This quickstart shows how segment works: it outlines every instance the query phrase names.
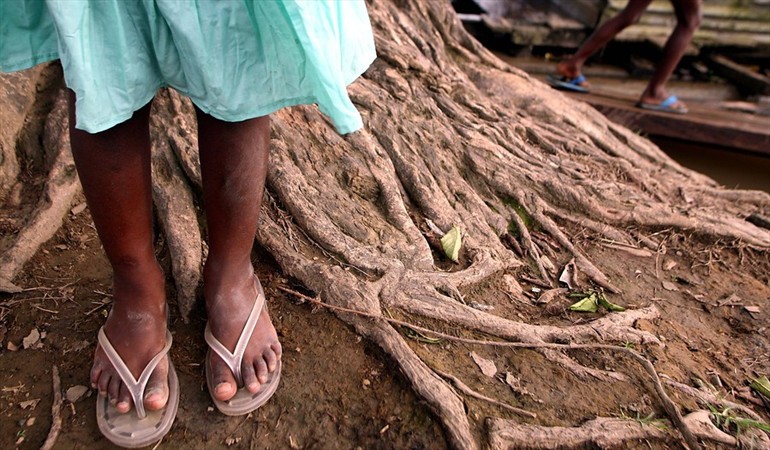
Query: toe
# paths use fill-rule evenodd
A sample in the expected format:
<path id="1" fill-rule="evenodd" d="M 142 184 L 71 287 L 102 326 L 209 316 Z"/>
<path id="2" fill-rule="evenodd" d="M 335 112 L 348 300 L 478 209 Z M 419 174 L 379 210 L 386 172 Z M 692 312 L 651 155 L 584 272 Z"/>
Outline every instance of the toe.
<path id="1" fill-rule="evenodd" d="M 89 378 L 91 387 L 94 389 L 98 388 L 100 378 L 103 371 L 99 364 L 94 363 L 91 369 Z"/>
<path id="2" fill-rule="evenodd" d="M 277 363 L 278 359 L 274 351 L 270 348 L 267 348 L 263 354 L 263 358 L 266 362 L 268 371 L 272 373 L 277 369 Z"/>
<path id="3" fill-rule="evenodd" d="M 168 377 L 168 365 L 162 363 L 154 370 L 148 382 L 144 395 L 144 405 L 149 410 L 159 410 L 163 408 L 167 402 L 169 394 Z"/>
<path id="4" fill-rule="evenodd" d="M 125 384 L 121 383 L 116 406 L 117 411 L 121 413 L 126 413 L 131 410 L 132 402 L 130 394 Z"/>
<path id="5" fill-rule="evenodd" d="M 107 393 L 111 404 L 115 405 L 117 402 L 119 396 L 121 381 L 119 377 L 111 377 L 108 384 Z"/>
<path id="6" fill-rule="evenodd" d="M 264 358 L 261 357 L 256 359 L 254 364 L 256 368 L 258 380 L 262 383 L 266 383 L 268 380 L 268 368 L 267 363 Z"/>
<path id="7" fill-rule="evenodd" d="M 255 367 L 251 364 L 244 364 L 242 368 L 242 375 L 244 384 L 249 392 L 254 393 L 259 392 L 260 384 L 257 378 Z"/>
<path id="8" fill-rule="evenodd" d="M 111 379 L 112 378 L 108 372 L 102 371 L 97 381 L 97 387 L 100 395 L 107 396 L 109 392 L 109 387 Z"/>
<path id="9" fill-rule="evenodd" d="M 282 348 L 281 344 L 277 341 L 271 345 L 271 348 L 276 356 L 278 360 L 280 360 L 282 355 Z"/>
<path id="10" fill-rule="evenodd" d="M 228 400 L 234 396 L 237 390 L 235 380 L 232 373 L 227 365 L 218 357 L 212 356 L 215 359 L 212 362 L 212 370 L 214 374 L 213 378 L 214 382 L 214 395 L 217 400 L 224 401 Z"/>

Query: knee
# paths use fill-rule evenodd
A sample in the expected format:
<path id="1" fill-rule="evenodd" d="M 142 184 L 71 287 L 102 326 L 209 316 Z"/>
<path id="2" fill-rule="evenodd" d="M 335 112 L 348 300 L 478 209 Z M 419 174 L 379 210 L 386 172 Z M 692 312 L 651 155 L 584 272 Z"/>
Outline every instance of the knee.
<path id="1" fill-rule="evenodd" d="M 639 22 L 643 14 L 643 10 L 638 12 L 624 12 L 619 15 L 618 18 L 620 25 L 624 28 L 630 26 Z"/>
<path id="2" fill-rule="evenodd" d="M 697 8 L 689 12 L 679 19 L 679 25 L 685 28 L 690 31 L 694 31 L 701 25 L 703 17 L 702 13 L 700 8 Z"/>

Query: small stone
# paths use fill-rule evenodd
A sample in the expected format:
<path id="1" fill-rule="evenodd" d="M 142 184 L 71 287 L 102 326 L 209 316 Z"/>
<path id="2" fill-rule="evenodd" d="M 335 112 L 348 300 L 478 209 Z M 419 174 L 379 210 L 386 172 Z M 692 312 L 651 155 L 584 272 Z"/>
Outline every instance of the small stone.
<path id="1" fill-rule="evenodd" d="M 473 360 L 478 366 L 481 370 L 483 374 L 489 377 L 493 377 L 497 373 L 497 369 L 493 361 L 482 357 L 478 355 L 474 352 L 471 352 L 470 355 Z"/>
<path id="2" fill-rule="evenodd" d="M 22 343 L 25 350 L 35 345 L 40 339 L 40 332 L 35 328 L 33 328 L 28 335 L 24 338 Z"/>
<path id="3" fill-rule="evenodd" d="M 87 386 L 79 385 L 68 388 L 65 395 L 67 400 L 71 403 L 74 403 L 81 399 L 86 393 L 88 390 Z"/>
<path id="4" fill-rule="evenodd" d="M 17 345 L 10 341 L 9 340 L 6 347 L 8 351 L 14 352 L 18 351 L 19 347 Z"/>
<path id="5" fill-rule="evenodd" d="M 33 426 L 36 421 L 36 418 L 34 417 L 30 417 L 26 422 L 26 426 L 29 427 Z"/>
<path id="6" fill-rule="evenodd" d="M 362 382 L 363 386 L 366 387 L 370 386 L 371 384 L 370 380 L 366 379 L 365 378 Z"/>
<path id="7" fill-rule="evenodd" d="M 25 438 L 24 436 L 18 436 L 20 437 L 16 440 L 16 444 L 17 446 L 24 442 Z"/>
<path id="8" fill-rule="evenodd" d="M 662 286 L 665 290 L 672 291 L 679 291 L 679 289 L 676 284 L 673 283 L 668 281 L 664 281 L 662 282 Z"/>

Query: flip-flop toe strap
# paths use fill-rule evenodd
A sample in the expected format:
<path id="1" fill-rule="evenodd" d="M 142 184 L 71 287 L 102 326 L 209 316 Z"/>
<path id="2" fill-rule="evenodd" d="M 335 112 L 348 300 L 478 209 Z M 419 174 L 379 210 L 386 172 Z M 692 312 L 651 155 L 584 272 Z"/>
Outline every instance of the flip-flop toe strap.
<path id="1" fill-rule="evenodd" d="M 208 323 L 204 333 L 204 338 L 212 350 L 227 364 L 234 376 L 239 387 L 243 385 L 242 372 L 242 361 L 246 348 L 255 328 L 265 302 L 264 292 L 258 284 L 257 293 L 257 297 L 247 320 L 242 330 L 233 352 L 226 348 L 211 332 Z"/>
<path id="2" fill-rule="evenodd" d="M 131 395 L 138 418 L 144 418 L 146 414 L 143 402 L 143 395 L 147 385 L 149 378 L 161 360 L 168 352 L 172 343 L 172 337 L 170 332 L 166 329 L 166 343 L 163 349 L 153 357 L 136 380 L 133 375 L 111 343 L 104 332 L 102 327 L 98 333 L 98 341 L 105 353 L 107 357 L 115 369 Z"/>
<path id="3" fill-rule="evenodd" d="M 679 101 L 678 97 L 675 95 L 671 95 L 668 97 L 658 105 L 662 108 L 669 108 L 675 104 Z"/>

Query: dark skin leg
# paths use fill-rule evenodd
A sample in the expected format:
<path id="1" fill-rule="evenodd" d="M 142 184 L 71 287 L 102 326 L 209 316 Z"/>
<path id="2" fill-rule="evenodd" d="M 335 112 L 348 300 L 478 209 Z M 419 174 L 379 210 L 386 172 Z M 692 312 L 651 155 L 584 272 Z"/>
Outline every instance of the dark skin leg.
<path id="1" fill-rule="evenodd" d="M 640 101 L 646 103 L 658 104 L 668 97 L 665 85 L 675 69 L 691 40 L 695 30 L 700 23 L 700 10 L 701 0 L 672 0 L 677 20 L 677 25 L 668 40 L 663 50 L 662 58 L 656 66 L 656 70 L 641 96 Z M 598 51 L 624 29 L 637 22 L 652 0 L 631 0 L 623 11 L 600 26 L 582 45 L 575 55 L 557 65 L 557 72 L 561 75 L 568 78 L 575 78 L 580 74 L 582 67 L 587 59 Z M 686 107 L 681 101 L 672 106 L 678 108 Z"/>
<path id="2" fill-rule="evenodd" d="M 131 119 L 103 132 L 92 134 L 74 128 L 74 93 L 70 92 L 70 127 L 71 145 L 77 169 L 96 228 L 113 272 L 113 306 L 104 326 L 106 335 L 133 374 L 136 379 L 147 364 L 165 345 L 166 309 L 164 277 L 154 255 L 153 244 L 150 168 L 149 104 L 136 112 Z M 101 348 L 97 347 L 90 377 L 92 386 L 108 397 L 120 412 L 128 412 L 132 406 L 130 395 Z M 162 409 L 168 398 L 168 362 L 164 359 L 153 372 L 144 395 L 144 406 L 150 410 Z"/>
<path id="3" fill-rule="evenodd" d="M 640 102 L 658 104 L 669 96 L 665 86 L 691 41 L 694 33 L 701 21 L 701 0 L 672 0 L 677 19 L 677 25 L 664 46 L 662 57 L 658 64 L 654 73 L 641 97 Z M 686 107 L 682 102 L 678 102 L 672 106 L 677 109 Z"/>
<path id="4" fill-rule="evenodd" d="M 637 22 L 652 1 L 653 0 L 630 0 L 625 9 L 599 26 L 570 59 L 560 62 L 557 66 L 557 72 L 561 75 L 570 78 L 574 78 L 580 75 L 582 67 L 588 58 L 597 52 L 615 37 L 619 33 L 624 29 Z"/>
<path id="5" fill-rule="evenodd" d="M 270 128 L 268 116 L 237 122 L 224 122 L 197 110 L 200 156 L 209 243 L 209 252 L 204 269 L 204 293 L 211 331 L 228 349 L 233 350 L 256 298 L 256 286 L 250 257 L 260 212 L 269 155 Z M 244 355 L 242 370 L 244 385 L 253 393 L 258 391 L 270 372 L 274 371 L 281 356 L 281 347 L 266 309 L 264 308 Z M 211 365 L 215 380 L 214 395 L 220 400 L 229 400 L 236 392 L 238 387 L 230 370 L 220 358 L 212 352 Z"/>

